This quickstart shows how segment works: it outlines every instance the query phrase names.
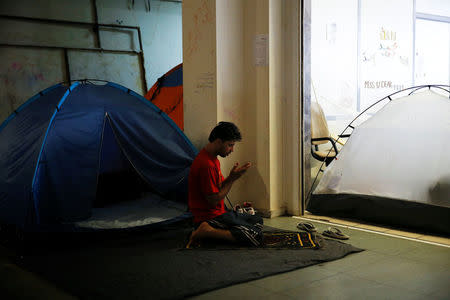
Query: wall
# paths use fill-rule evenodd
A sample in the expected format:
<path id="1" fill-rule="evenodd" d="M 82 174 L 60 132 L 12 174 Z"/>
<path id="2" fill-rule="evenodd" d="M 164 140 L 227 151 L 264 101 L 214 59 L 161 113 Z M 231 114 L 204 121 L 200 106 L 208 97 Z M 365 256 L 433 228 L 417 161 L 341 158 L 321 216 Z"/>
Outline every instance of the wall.
<path id="1" fill-rule="evenodd" d="M 269 99 L 269 122 L 270 126 L 269 130 L 270 136 L 270 184 L 271 198 L 270 206 L 271 214 L 278 215 L 284 213 L 286 204 L 283 198 L 283 171 L 286 167 L 283 158 L 283 136 L 284 125 L 283 114 L 283 110 L 286 104 L 285 89 L 284 85 L 286 77 L 284 73 L 285 66 L 284 63 L 284 46 L 283 7 L 281 2 L 276 0 L 269 0 L 269 32 L 270 44 L 269 51 L 269 80 L 270 84 Z"/>
<path id="2" fill-rule="evenodd" d="M 248 196 L 258 209 L 270 215 L 270 166 L 269 99 L 269 65 L 255 65 L 255 38 L 259 35 L 269 35 L 269 5 L 268 1 L 246 1 L 245 12 L 245 49 L 244 54 L 246 58 L 245 70 L 246 78 L 246 88 L 245 92 L 246 106 L 246 128 L 249 141 L 246 151 L 252 156 L 252 160 L 254 167 L 249 173 L 247 177 L 247 193 L 241 197 Z"/>
<path id="3" fill-rule="evenodd" d="M 142 36 L 145 61 L 146 76 L 149 90 L 158 78 L 177 65 L 182 62 L 182 6 L 181 2 L 174 2 L 154 0 L 150 1 L 150 11 L 147 11 L 144 0 L 135 0 L 134 8 L 130 9 L 126 6 L 129 1 L 123 0 L 97 0 L 97 4 L 99 8 L 99 19 L 102 23 L 111 24 L 125 24 L 140 27 Z M 106 43 L 106 32 L 103 32 Z M 134 46 L 139 47 L 136 43 Z M 114 46 L 113 42 L 110 46 Z"/>
<path id="4" fill-rule="evenodd" d="M 63 47 L 86 48 L 86 50 L 71 49 L 67 51 L 71 79 L 95 78 L 117 82 L 141 94 L 145 94 L 159 77 L 173 67 L 182 62 L 182 42 L 181 3 L 158 1 L 150 1 L 150 12 L 145 5 L 145 1 L 135 1 L 134 6 L 128 7 L 129 0 L 82 0 L 78 1 L 66 0 L 47 0 L 43 1 L 18 0 L 16 1 L 0 1 L 0 15 L 7 15 L 78 22 L 95 22 L 94 3 L 97 3 L 98 23 L 140 27 L 142 40 L 144 63 L 144 70 L 142 70 L 139 54 L 131 52 L 140 50 L 137 30 L 99 27 L 99 40 L 91 27 L 74 24 L 69 25 L 56 23 L 0 18 L 0 44 L 20 44 L 48 46 L 46 49 L 10 46 L 0 46 L 0 55 L 2 59 L 0 63 L 0 120 L 4 119 L 21 104 L 38 92 L 54 84 L 67 80 L 66 63 Z M 110 51 L 87 51 L 100 47 L 104 49 L 113 50 L 127 50 L 130 52 Z"/>
<path id="5" fill-rule="evenodd" d="M 184 115 L 185 129 L 185 133 L 199 150 L 206 144 L 211 128 L 218 122 L 217 109 L 216 35 L 216 1 L 200 0 L 183 1 L 183 4 L 183 88 Z"/>
<path id="6" fill-rule="evenodd" d="M 245 71 L 246 58 L 243 54 L 245 48 L 244 21 L 244 7 L 245 2 L 240 0 L 231 0 L 227 1 L 216 1 L 217 39 L 216 38 L 217 58 L 217 112 L 218 120 L 234 122 L 240 129 L 244 140 L 237 144 L 233 153 L 228 158 L 224 159 L 220 158 L 222 170 L 226 176 L 235 162 L 243 163 L 247 161 L 254 163 L 253 158 L 246 150 L 250 142 L 246 121 L 247 111 L 245 93 L 246 80 Z M 233 188 L 229 194 L 229 198 L 233 205 L 245 201 L 251 201 L 244 196 L 247 195 L 247 182 L 248 176 L 245 176 L 235 183 Z M 253 168 L 248 172 L 253 172 L 255 168 Z"/>

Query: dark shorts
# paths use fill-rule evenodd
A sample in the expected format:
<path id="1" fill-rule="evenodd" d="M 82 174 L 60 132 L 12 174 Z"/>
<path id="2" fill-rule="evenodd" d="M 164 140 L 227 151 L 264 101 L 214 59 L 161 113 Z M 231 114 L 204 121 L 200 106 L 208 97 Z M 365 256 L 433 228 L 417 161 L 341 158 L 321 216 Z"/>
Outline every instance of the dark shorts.
<path id="1" fill-rule="evenodd" d="M 259 246 L 262 244 L 263 236 L 263 221 L 262 217 L 254 215 L 243 213 L 238 213 L 234 211 L 229 211 L 212 219 L 207 221 L 212 227 L 222 229 L 229 230 L 235 239 L 239 242 L 246 245 Z"/>

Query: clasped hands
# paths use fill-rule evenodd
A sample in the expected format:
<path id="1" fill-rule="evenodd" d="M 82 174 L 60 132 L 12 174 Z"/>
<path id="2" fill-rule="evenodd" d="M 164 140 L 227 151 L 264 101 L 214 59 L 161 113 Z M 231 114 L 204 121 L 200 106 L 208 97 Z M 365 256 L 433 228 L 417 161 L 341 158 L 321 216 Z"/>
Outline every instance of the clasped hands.
<path id="1" fill-rule="evenodd" d="M 230 172 L 229 177 L 229 178 L 233 180 L 233 181 L 238 179 L 239 178 L 251 167 L 251 163 L 249 162 L 248 162 L 242 166 L 241 165 L 240 167 L 238 162 L 236 162 Z"/>

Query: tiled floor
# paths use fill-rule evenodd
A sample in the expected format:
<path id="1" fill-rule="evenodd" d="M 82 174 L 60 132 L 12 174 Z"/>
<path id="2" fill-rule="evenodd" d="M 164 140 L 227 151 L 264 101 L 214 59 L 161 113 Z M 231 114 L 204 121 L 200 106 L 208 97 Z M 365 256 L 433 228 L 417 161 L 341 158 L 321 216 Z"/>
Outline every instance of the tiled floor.
<path id="1" fill-rule="evenodd" d="M 297 224 L 302 221 L 311 221 L 321 232 L 331 226 L 338 226 L 345 233 L 351 237 L 348 242 L 367 251 L 353 254 L 338 260 L 308 267 L 285 273 L 213 291 L 193 298 L 194 299 L 334 299 L 450 299 L 450 244 L 449 239 L 439 238 L 435 241 L 426 241 L 433 238 L 411 233 L 396 232 L 389 229 L 355 223 L 343 225 L 344 220 L 332 220 L 319 216 L 306 215 L 306 218 L 282 217 L 264 220 L 267 225 L 291 230 L 295 230 Z M 410 236 L 406 239 L 396 235 L 400 233 Z M 423 240 L 410 238 L 419 238 Z"/>
<path id="2" fill-rule="evenodd" d="M 331 225 L 329 224 L 334 224 L 333 226 L 339 225 L 339 227 L 348 228 L 358 229 L 363 230 L 370 232 L 374 232 L 379 233 L 385 235 L 389 235 L 396 236 L 409 239 L 415 239 L 420 241 L 427 242 L 431 244 L 444 245 L 450 246 L 450 239 L 442 236 L 419 233 L 412 231 L 408 231 L 384 227 L 377 226 L 373 224 L 363 223 L 358 222 L 349 220 L 334 218 L 326 216 L 314 215 L 307 212 L 303 217 L 298 217 L 299 221 L 305 220 L 303 221 L 313 220 L 322 224 Z"/>
<path id="3" fill-rule="evenodd" d="M 213 291 L 191 298 L 195 299 L 358 299 L 450 299 L 450 244 L 448 239 L 440 238 L 438 242 L 427 241 L 421 235 L 404 238 L 395 236 L 396 232 L 386 233 L 388 229 L 373 227 L 369 230 L 359 227 L 366 226 L 358 223 L 343 224 L 344 220 L 331 220 L 321 216 L 307 215 L 301 219 L 294 217 L 279 217 L 265 220 L 266 225 L 294 231 L 300 221 L 312 221 L 320 233 L 330 225 L 337 226 L 346 234 L 350 236 L 348 243 L 367 250 L 360 253 L 352 254 L 338 260 L 320 264 Z M 12 254 L 0 246 L 0 299 L 75 299 L 45 280 L 12 264 L 7 257 Z M 422 240 L 416 240 L 419 236 Z"/>

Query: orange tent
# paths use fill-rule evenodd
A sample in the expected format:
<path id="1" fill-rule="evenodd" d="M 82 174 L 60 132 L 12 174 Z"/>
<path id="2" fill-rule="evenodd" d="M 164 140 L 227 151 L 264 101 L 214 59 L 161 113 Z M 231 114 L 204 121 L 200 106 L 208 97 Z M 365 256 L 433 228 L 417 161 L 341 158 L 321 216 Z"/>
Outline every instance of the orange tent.
<path id="1" fill-rule="evenodd" d="M 183 80 L 182 63 L 181 63 L 169 71 L 157 80 L 157 81 L 147 93 L 144 97 L 149 100 L 163 111 L 179 126 L 181 130 L 184 130 L 183 105 Z"/>

